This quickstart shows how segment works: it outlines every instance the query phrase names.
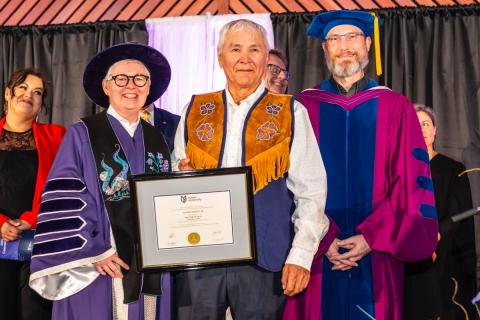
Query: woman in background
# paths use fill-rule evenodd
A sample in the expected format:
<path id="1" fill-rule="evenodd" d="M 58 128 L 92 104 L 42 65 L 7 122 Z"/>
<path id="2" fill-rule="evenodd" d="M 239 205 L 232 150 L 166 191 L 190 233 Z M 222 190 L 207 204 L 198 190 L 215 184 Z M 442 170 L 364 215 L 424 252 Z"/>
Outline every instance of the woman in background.
<path id="1" fill-rule="evenodd" d="M 20 69 L 13 73 L 8 81 L 4 96 L 5 100 L 4 109 L 6 116 L 0 120 L 0 236 L 5 241 L 13 241 L 21 237 L 23 231 L 36 227 L 38 211 L 40 206 L 41 192 L 65 131 L 63 127 L 56 125 L 36 123 L 36 118 L 42 107 L 46 92 L 44 78 L 36 69 Z M 51 304 L 36 294 L 28 285 L 28 280 L 30 273 L 29 263 L 13 260 L 0 260 L 0 319 L 51 319 Z"/>
<path id="2" fill-rule="evenodd" d="M 476 293 L 475 286 L 475 239 L 473 217 L 458 223 L 452 222 L 451 217 L 456 214 L 472 208 L 472 203 L 470 187 L 467 175 L 461 173 L 466 170 L 463 164 L 435 151 L 434 146 L 436 131 L 436 116 L 431 108 L 420 104 L 414 104 L 427 147 L 430 162 L 439 226 L 439 242 L 434 255 L 429 259 L 407 264 L 405 270 L 405 297 L 404 320 L 452 320 L 475 319 L 473 306 L 470 301 Z"/>

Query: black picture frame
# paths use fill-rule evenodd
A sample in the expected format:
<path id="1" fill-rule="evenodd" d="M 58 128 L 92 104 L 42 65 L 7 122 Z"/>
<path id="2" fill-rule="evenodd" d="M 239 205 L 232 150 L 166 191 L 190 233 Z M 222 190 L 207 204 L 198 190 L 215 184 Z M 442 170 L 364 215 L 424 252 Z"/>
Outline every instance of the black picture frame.
<path id="1" fill-rule="evenodd" d="M 203 268 L 257 263 L 257 256 L 253 196 L 252 172 L 250 167 L 235 167 L 204 170 L 182 171 L 168 173 L 131 175 L 129 179 L 137 231 L 136 247 L 137 251 L 137 272 L 156 272 L 199 269 Z M 155 207 L 155 199 L 167 197 L 186 197 L 192 195 L 207 195 L 218 191 L 223 196 L 229 196 L 230 209 L 231 221 L 232 242 L 223 244 L 201 245 L 193 245 L 165 248 L 159 248 L 159 228 L 157 222 L 158 217 L 173 214 Z M 190 234 L 188 239 L 190 243 Z"/>

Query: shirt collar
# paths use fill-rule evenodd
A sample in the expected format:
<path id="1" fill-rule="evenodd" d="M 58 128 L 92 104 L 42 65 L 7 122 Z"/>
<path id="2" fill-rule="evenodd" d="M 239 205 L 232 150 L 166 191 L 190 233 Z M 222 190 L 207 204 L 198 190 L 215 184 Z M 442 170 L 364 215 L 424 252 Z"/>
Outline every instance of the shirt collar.
<path id="1" fill-rule="evenodd" d="M 363 77 L 354 83 L 353 83 L 351 87 L 347 90 L 333 78 L 333 76 L 330 77 L 330 82 L 333 87 L 336 87 L 340 94 L 344 96 L 349 97 L 363 90 L 365 86 L 366 86 L 368 82 L 368 78 L 364 75 Z"/>
<path id="2" fill-rule="evenodd" d="M 120 115 L 114 108 L 110 105 L 108 109 L 107 108 L 107 113 L 119 121 L 120 123 L 125 124 L 131 126 L 136 126 L 139 124 L 140 120 L 140 114 L 137 115 L 137 119 L 135 122 L 131 123 Z"/>
<path id="3" fill-rule="evenodd" d="M 135 122 L 131 123 L 120 115 L 114 108 L 110 105 L 108 109 L 107 108 L 107 113 L 119 121 L 124 128 L 125 128 L 130 132 L 131 131 L 126 128 L 130 128 L 132 129 L 132 132 L 134 132 L 140 122 L 140 114 L 137 115 L 137 119 Z"/>
<path id="4" fill-rule="evenodd" d="M 262 81 L 254 92 L 239 103 L 245 102 L 249 105 L 253 105 L 254 102 L 262 95 L 265 90 L 265 85 Z M 229 91 L 227 86 L 225 89 L 226 93 L 226 96 L 227 104 L 236 105 L 237 105 L 234 100 Z"/>

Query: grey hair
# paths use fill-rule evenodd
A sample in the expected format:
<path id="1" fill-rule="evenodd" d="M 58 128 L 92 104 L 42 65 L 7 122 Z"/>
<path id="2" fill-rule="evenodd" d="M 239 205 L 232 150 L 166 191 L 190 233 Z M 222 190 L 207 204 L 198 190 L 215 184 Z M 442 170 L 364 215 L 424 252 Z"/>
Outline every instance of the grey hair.
<path id="1" fill-rule="evenodd" d="M 267 39 L 267 33 L 264 27 L 250 20 L 246 19 L 239 19 L 230 22 L 223 26 L 219 34 L 219 39 L 217 47 L 217 53 L 220 53 L 223 47 L 225 41 L 226 35 L 230 32 L 236 32 L 241 31 L 245 29 L 253 31 L 256 31 L 260 33 L 264 42 L 267 51 L 271 50 L 270 49 Z"/>
<path id="2" fill-rule="evenodd" d="M 134 62 L 139 63 L 144 66 L 146 72 L 148 77 L 150 78 L 150 72 L 143 62 L 140 61 L 135 59 L 125 59 L 116 62 L 110 66 L 105 76 L 104 80 L 108 80 L 109 77 L 110 79 L 112 69 L 118 65 L 122 63 L 129 62 Z"/>
<path id="3" fill-rule="evenodd" d="M 418 103 L 414 103 L 414 107 L 416 112 L 423 112 L 427 114 L 431 120 L 434 127 L 435 126 L 436 128 L 436 123 L 437 123 L 436 119 L 436 115 L 433 109 L 430 107 L 423 104 Z"/>

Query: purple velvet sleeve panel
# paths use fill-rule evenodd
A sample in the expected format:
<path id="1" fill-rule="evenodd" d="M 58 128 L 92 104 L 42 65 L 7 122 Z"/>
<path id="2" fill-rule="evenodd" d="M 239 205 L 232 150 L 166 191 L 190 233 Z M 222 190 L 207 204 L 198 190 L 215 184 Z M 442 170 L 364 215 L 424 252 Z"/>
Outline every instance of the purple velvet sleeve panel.
<path id="1" fill-rule="evenodd" d="M 110 227 L 98 183 L 97 173 L 85 126 L 81 123 L 77 123 L 70 128 L 64 138 L 48 177 L 42 197 L 42 203 L 39 214 L 37 232 L 34 242 L 34 254 L 31 264 L 32 273 L 53 267 L 57 270 L 66 269 L 73 262 L 98 256 L 111 249 L 110 234 Z M 81 249 L 71 243 L 61 242 L 65 239 L 73 239 L 82 244 Z M 41 249 L 35 257 L 35 246 Z"/>
<path id="2" fill-rule="evenodd" d="M 327 216 L 329 220 L 329 227 L 327 232 L 323 239 L 320 241 L 318 249 L 314 257 L 314 260 L 318 259 L 324 255 L 328 250 L 330 246 L 334 239 L 338 237 L 340 230 L 336 223 L 327 214 Z"/>
<path id="3" fill-rule="evenodd" d="M 310 121 L 311 124 L 318 142 L 319 136 L 319 112 L 318 101 L 314 100 L 315 99 L 310 99 L 300 93 L 300 94 L 294 96 L 294 99 L 301 103 L 307 110 Z"/>
<path id="4" fill-rule="evenodd" d="M 393 92 L 379 98 L 379 102 L 377 126 L 377 142 L 375 158 L 373 211 L 357 228 L 357 232 L 362 233 L 372 249 L 376 251 L 389 254 L 401 261 L 412 261 L 426 258 L 430 256 L 436 248 L 438 228 L 435 210 L 434 196 L 428 159 L 428 155 L 417 117 L 413 106 L 407 99 Z"/>

